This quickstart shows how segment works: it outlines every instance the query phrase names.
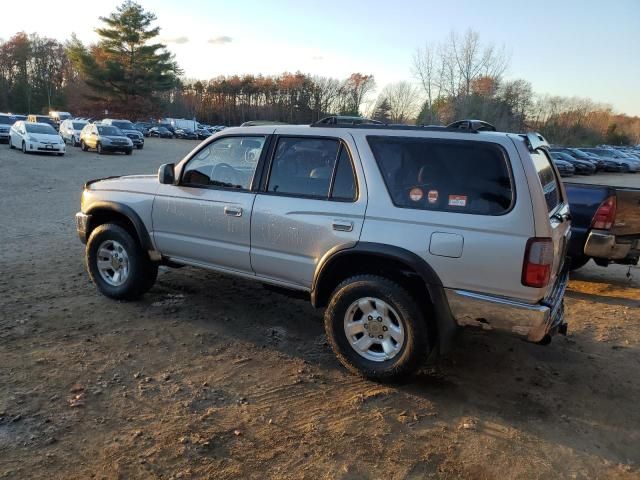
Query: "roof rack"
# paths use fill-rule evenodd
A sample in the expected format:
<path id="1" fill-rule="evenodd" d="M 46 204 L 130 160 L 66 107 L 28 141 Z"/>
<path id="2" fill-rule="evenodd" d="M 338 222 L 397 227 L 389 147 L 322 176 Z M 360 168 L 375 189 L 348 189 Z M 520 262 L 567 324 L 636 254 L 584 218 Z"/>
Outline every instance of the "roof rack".
<path id="1" fill-rule="evenodd" d="M 330 116 L 311 124 L 311 127 L 346 128 L 353 128 L 381 130 L 397 130 L 442 131 L 461 133 L 477 133 L 481 131 L 496 131 L 495 127 L 487 122 L 479 120 L 461 120 L 450 124 L 446 126 L 432 125 L 420 125 L 386 124 L 375 120 L 367 119 L 362 117 Z"/>
<path id="2" fill-rule="evenodd" d="M 487 122 L 481 120 L 466 119 L 460 120 L 447 125 L 447 128 L 466 130 L 473 130 L 477 132 L 482 131 L 497 131 L 495 126 Z"/>

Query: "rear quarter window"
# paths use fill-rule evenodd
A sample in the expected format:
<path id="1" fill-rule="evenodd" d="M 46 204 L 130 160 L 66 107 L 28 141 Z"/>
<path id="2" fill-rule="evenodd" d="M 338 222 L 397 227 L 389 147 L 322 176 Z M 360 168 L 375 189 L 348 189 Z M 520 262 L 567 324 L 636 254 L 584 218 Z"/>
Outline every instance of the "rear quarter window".
<path id="1" fill-rule="evenodd" d="M 547 155 L 543 150 L 538 150 L 530 155 L 532 159 L 542 187 L 544 194 L 548 212 L 552 212 L 556 207 L 562 203 L 559 185 L 559 180 L 556 175 L 554 170 L 551 165 L 551 161 Z"/>
<path id="2" fill-rule="evenodd" d="M 506 152 L 496 144 L 485 142 L 453 141 L 449 140 L 386 136 L 368 136 L 367 139 L 382 174 L 388 191 L 394 204 L 398 207 L 482 215 L 501 215 L 507 213 L 512 207 L 515 195 L 511 174 Z"/>

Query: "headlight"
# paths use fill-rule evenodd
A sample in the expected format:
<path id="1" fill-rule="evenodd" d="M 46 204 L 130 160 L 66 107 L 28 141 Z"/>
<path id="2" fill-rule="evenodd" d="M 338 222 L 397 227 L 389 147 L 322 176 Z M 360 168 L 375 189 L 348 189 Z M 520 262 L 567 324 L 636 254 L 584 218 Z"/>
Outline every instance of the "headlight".
<path id="1" fill-rule="evenodd" d="M 111 140 L 107 138 L 102 138 L 100 139 L 101 143 L 106 144 L 110 144 L 111 142 Z"/>

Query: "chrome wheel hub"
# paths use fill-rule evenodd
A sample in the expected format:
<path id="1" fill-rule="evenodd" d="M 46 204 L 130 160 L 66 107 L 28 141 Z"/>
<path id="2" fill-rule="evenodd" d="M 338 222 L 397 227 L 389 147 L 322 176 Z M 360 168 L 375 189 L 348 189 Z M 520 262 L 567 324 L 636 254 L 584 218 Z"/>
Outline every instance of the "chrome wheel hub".
<path id="1" fill-rule="evenodd" d="M 97 265 L 98 271 L 102 279 L 111 286 L 120 286 L 125 283 L 128 278 L 130 267 L 128 254 L 122 245 L 118 242 L 114 240 L 105 240 L 99 247 L 97 253 Z"/>
<path id="2" fill-rule="evenodd" d="M 405 333 L 401 318 L 395 310 L 387 303 L 377 298 L 371 297 L 366 297 L 353 302 L 347 310 L 344 320 L 344 328 L 345 334 L 352 348 L 361 356 L 372 361 L 380 362 L 392 359 L 401 351 L 405 338 Z"/>

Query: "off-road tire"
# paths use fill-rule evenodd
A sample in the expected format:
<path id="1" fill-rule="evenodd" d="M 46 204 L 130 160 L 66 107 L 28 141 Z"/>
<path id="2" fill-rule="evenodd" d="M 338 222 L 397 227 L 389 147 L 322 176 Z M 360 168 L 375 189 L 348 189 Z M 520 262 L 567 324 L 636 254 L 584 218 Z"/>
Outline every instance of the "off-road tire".
<path id="1" fill-rule="evenodd" d="M 145 145 L 138 145 L 135 147 L 139 150 L 142 150 L 144 146 Z"/>
<path id="2" fill-rule="evenodd" d="M 349 278 L 338 285 L 332 294 L 324 316 L 325 331 L 329 342 L 334 352 L 342 364 L 353 373 L 378 382 L 392 382 L 405 380 L 410 377 L 419 369 L 429 353 L 430 347 L 427 321 L 417 301 L 401 286 L 383 277 L 372 275 L 361 275 Z M 399 316 L 405 331 L 405 340 L 402 349 L 392 359 L 379 362 L 366 359 L 356 352 L 350 344 L 344 330 L 344 320 L 347 310 L 354 301 L 366 297 L 375 297 L 387 303 L 395 309 Z"/>
<path id="3" fill-rule="evenodd" d="M 132 155 L 132 149 L 127 149 L 126 151 L 125 149 L 125 154 L 128 155 Z"/>
<path id="4" fill-rule="evenodd" d="M 91 279 L 101 293 L 108 297 L 116 299 L 133 300 L 147 292 L 155 283 L 158 272 L 158 264 L 151 261 L 145 251 L 126 229 L 117 224 L 102 224 L 93 230 L 87 243 L 85 255 L 87 270 Z M 115 240 L 123 246 L 129 258 L 130 270 L 128 279 L 121 286 L 114 286 L 107 283 L 99 273 L 97 265 L 97 251 L 101 244 L 108 240 Z"/>

